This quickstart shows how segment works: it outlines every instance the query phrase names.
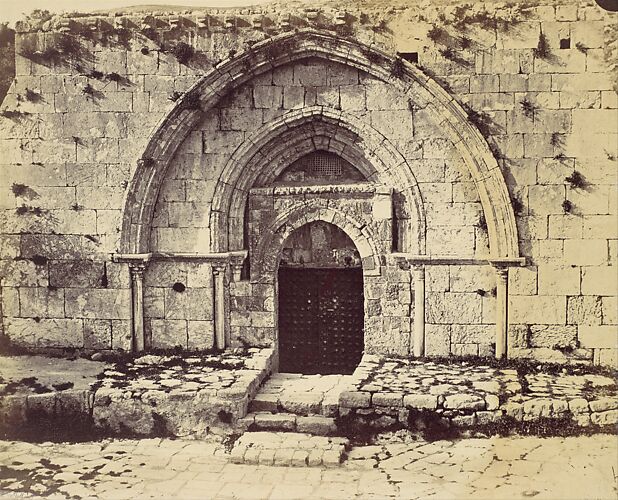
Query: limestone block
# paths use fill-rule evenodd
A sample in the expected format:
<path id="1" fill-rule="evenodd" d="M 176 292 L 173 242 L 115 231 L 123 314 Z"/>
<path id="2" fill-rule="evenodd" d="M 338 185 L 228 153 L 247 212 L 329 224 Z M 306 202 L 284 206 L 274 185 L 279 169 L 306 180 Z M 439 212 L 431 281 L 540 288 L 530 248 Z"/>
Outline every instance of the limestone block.
<path id="1" fill-rule="evenodd" d="M 554 153 L 554 147 L 550 144 L 551 136 L 552 135 L 544 133 L 534 133 L 530 134 L 523 134 L 524 140 L 525 158 L 542 158 L 553 157 Z"/>
<path id="2" fill-rule="evenodd" d="M 586 69 L 586 55 L 575 48 L 566 50 L 554 51 L 551 58 L 544 59 L 542 58 L 535 58 L 534 63 L 534 72 L 539 73 L 550 73 L 554 74 L 567 73 L 584 73 Z"/>
<path id="3" fill-rule="evenodd" d="M 478 221 L 482 208 L 476 203 L 425 203 L 426 215 L 426 223 L 428 227 L 441 226 L 461 226 L 474 225 Z"/>
<path id="4" fill-rule="evenodd" d="M 7 317 L 20 317 L 19 309 L 20 311 L 19 289 L 15 287 L 3 287 L 2 292 L 2 316 Z"/>
<path id="5" fill-rule="evenodd" d="M 452 184 L 452 201 L 457 203 L 458 202 L 476 202 L 480 201 L 478 190 L 476 186 L 473 182 L 456 182 Z"/>
<path id="6" fill-rule="evenodd" d="M 562 324 L 566 323 L 566 296 L 540 296 L 510 296 L 508 309 L 509 323 L 516 324 L 539 324 L 543 325 Z"/>
<path id="7" fill-rule="evenodd" d="M 615 326 L 597 325 L 594 326 L 580 325 L 578 337 L 581 347 L 588 348 L 618 348 L 618 330 Z"/>
<path id="8" fill-rule="evenodd" d="M 577 347 L 577 327 L 573 326 L 553 325 L 532 325 L 530 328 L 530 335 L 529 337 L 530 347 L 548 347 L 552 348 Z"/>
<path id="9" fill-rule="evenodd" d="M 508 276 L 509 294 L 518 295 L 533 295 L 537 293 L 537 266 L 529 266 L 527 267 L 514 267 L 509 270 Z"/>
<path id="10" fill-rule="evenodd" d="M 614 109 L 618 108 L 618 93 L 611 91 L 601 91 L 601 108 L 609 108 Z"/>
<path id="11" fill-rule="evenodd" d="M 612 222 L 615 222 L 615 215 L 589 215 L 583 217 L 583 239 L 601 239 L 605 238 L 618 239 L 618 227 Z"/>
<path id="12" fill-rule="evenodd" d="M 450 281 L 450 275 L 449 266 L 429 266 L 425 268 L 425 282 L 426 290 L 433 292 L 442 292 L 449 291 Z"/>
<path id="13" fill-rule="evenodd" d="M 408 408 L 421 409 L 436 409 L 438 405 L 437 397 L 438 396 L 434 395 L 412 394 L 408 394 L 404 396 L 403 405 Z"/>
<path id="14" fill-rule="evenodd" d="M 70 318 L 109 319 L 130 319 L 131 307 L 131 301 L 130 290 L 124 289 L 88 289 L 70 288 L 65 290 L 65 308 L 66 316 Z"/>
<path id="15" fill-rule="evenodd" d="M 433 254 L 440 255 L 446 255 L 469 256 L 474 253 L 474 247 L 475 235 L 473 227 L 445 227 L 443 228 L 438 227 L 434 228 L 428 228 L 427 233 L 427 251 Z"/>
<path id="16" fill-rule="evenodd" d="M 577 213 L 582 214 L 599 214 L 601 215 L 609 213 L 609 199 L 610 195 L 608 186 L 597 186 L 593 191 L 589 191 L 567 187 L 567 197 L 575 205 Z"/>
<path id="17" fill-rule="evenodd" d="M 504 93 L 500 92 L 500 93 L 471 94 L 469 103 L 472 108 L 478 111 L 487 111 L 502 110 L 506 111 L 511 110 L 515 107 L 514 96 L 512 93 Z"/>
<path id="18" fill-rule="evenodd" d="M 429 324 L 429 323 L 425 325 L 426 330 L 425 331 L 426 336 L 425 341 L 425 354 L 429 356 L 437 356 L 448 355 L 450 352 L 450 325 L 443 325 Z"/>
<path id="19" fill-rule="evenodd" d="M 590 417 L 593 424 L 600 425 L 610 425 L 615 426 L 618 422 L 618 410 L 611 410 L 609 411 L 601 412 L 597 412 L 591 413 Z"/>
<path id="20" fill-rule="evenodd" d="M 295 87 L 291 86 L 287 86 L 283 88 L 283 109 L 297 109 L 302 107 L 304 103 L 304 97 L 305 91 L 304 87 L 297 86 Z"/>
<path id="21" fill-rule="evenodd" d="M 548 295 L 565 294 L 576 295 L 580 293 L 580 269 L 575 267 L 545 263 L 540 263 L 538 267 L 538 283 L 539 295 Z"/>
<path id="22" fill-rule="evenodd" d="M 454 293 L 431 293 L 426 296 L 426 315 L 428 323 L 439 324 L 450 324 L 454 323 L 467 324 L 474 324 L 480 322 L 481 314 L 481 299 L 479 295 L 475 293 Z"/>
<path id="23" fill-rule="evenodd" d="M 454 265 L 450 267 L 450 285 L 449 290 L 453 292 L 475 292 L 480 289 L 485 290 L 490 290 L 495 286 L 496 280 L 494 270 L 489 266 L 482 267 L 476 266 L 458 266 Z"/>
<path id="24" fill-rule="evenodd" d="M 93 320 L 89 319 L 84 321 L 84 348 L 89 349 L 111 349 L 112 344 L 112 325 L 110 320 Z"/>
<path id="25" fill-rule="evenodd" d="M 618 402 L 615 398 L 611 397 L 603 397 L 596 400 L 590 401 L 589 406 L 592 412 L 599 412 L 611 410 L 618 410 Z"/>
<path id="26" fill-rule="evenodd" d="M 63 261 L 51 261 L 49 264 L 49 274 L 50 285 L 57 287 L 65 287 L 94 288 L 103 286 L 104 263 L 87 260 L 71 261 L 61 260 Z"/>
<path id="27" fill-rule="evenodd" d="M 372 81 L 365 85 L 366 95 L 366 106 L 368 110 L 378 110 L 399 109 L 404 110 L 408 109 L 407 102 L 399 91 L 390 85 L 386 85 L 381 82 Z"/>
<path id="28" fill-rule="evenodd" d="M 582 230 L 583 226 L 581 217 L 569 214 L 564 215 L 549 215 L 549 237 L 553 239 L 581 239 L 583 232 Z"/>
<path id="29" fill-rule="evenodd" d="M 452 343 L 451 346 L 451 354 L 455 356 L 478 356 L 479 354 L 478 344 L 474 343 L 468 343 L 464 344 Z"/>
<path id="30" fill-rule="evenodd" d="M 262 108 L 281 108 L 283 101 L 283 88 L 279 86 L 267 85 L 257 85 L 253 87 L 253 100 L 255 108 L 261 109 Z"/>
<path id="31" fill-rule="evenodd" d="M 581 290 L 583 295 L 596 295 L 613 296 L 618 295 L 618 277 L 614 266 L 597 266 L 593 267 L 582 267 L 582 285 Z"/>
<path id="32" fill-rule="evenodd" d="M 118 138 L 126 135 L 126 119 L 123 113 L 102 112 L 100 113 L 76 113 L 64 114 L 62 128 L 65 137 L 96 138 L 108 137 L 109 138 Z"/>
<path id="33" fill-rule="evenodd" d="M 165 289 L 165 319 L 200 320 L 213 320 L 213 314 L 212 308 L 213 300 L 213 293 L 212 289 L 206 288 L 187 288 L 182 292 L 178 292 L 172 289 Z"/>
<path id="34" fill-rule="evenodd" d="M 602 323 L 608 325 L 618 325 L 618 297 L 601 297 L 602 307 Z"/>
<path id="35" fill-rule="evenodd" d="M 584 91 L 607 91 L 612 90 L 612 81 L 609 74 L 587 73 L 579 74 L 558 74 L 552 75 L 552 90 L 573 92 Z"/>
<path id="36" fill-rule="evenodd" d="M 221 110 L 220 118 L 221 122 L 221 130 L 244 131 L 253 130 L 262 123 L 262 111 L 242 108 L 225 108 Z"/>
<path id="37" fill-rule="evenodd" d="M 332 107 L 333 108 L 339 108 L 340 104 L 340 96 L 338 87 L 326 87 L 323 86 L 319 87 L 314 88 L 316 94 L 315 97 L 315 103 L 316 105 Z"/>
<path id="38" fill-rule="evenodd" d="M 327 84 L 326 76 L 328 75 L 323 63 L 319 62 L 314 63 L 299 64 L 296 64 L 293 69 L 293 85 L 302 86 L 322 86 Z"/>
<path id="39" fill-rule="evenodd" d="M 64 290 L 61 289 L 57 290 L 46 288 L 29 288 L 23 287 L 19 289 L 20 307 L 20 313 L 21 317 L 39 318 L 64 318 Z"/>
<path id="40" fill-rule="evenodd" d="M 475 72 L 478 74 L 516 74 L 520 72 L 519 51 L 515 50 L 496 50 L 488 51 L 484 50 L 476 53 L 475 64 Z"/>
<path id="41" fill-rule="evenodd" d="M 131 329 L 131 320 L 112 320 L 112 349 L 119 350 L 130 351 L 131 349 L 132 334 Z"/>
<path id="42" fill-rule="evenodd" d="M 375 392 L 372 397 L 372 406 L 397 407 L 401 407 L 403 404 L 404 394 L 396 392 Z"/>
<path id="43" fill-rule="evenodd" d="M 568 297 L 567 304 L 567 323 L 575 325 L 600 325 L 603 318 L 601 297 L 595 296 L 574 296 L 572 297 Z"/>
<path id="44" fill-rule="evenodd" d="M 341 407 L 348 408 L 369 408 L 371 405 L 371 393 L 367 392 L 359 391 L 342 391 L 339 398 L 339 403 Z"/>
<path id="45" fill-rule="evenodd" d="M 454 394 L 445 396 L 444 407 L 448 409 L 455 409 L 478 410 L 484 410 L 486 406 L 485 400 L 476 394 L 471 394 L 462 393 L 458 394 Z"/>
<path id="46" fill-rule="evenodd" d="M 451 327 L 451 343 L 458 344 L 469 344 L 484 343 L 488 344 L 495 341 L 495 325 L 469 325 L 453 324 Z"/>
<path id="47" fill-rule="evenodd" d="M 360 111 L 366 109 L 366 105 L 365 86 L 361 85 L 342 85 L 340 88 L 340 101 L 341 109 L 345 111 Z"/>
<path id="48" fill-rule="evenodd" d="M 618 349 L 612 348 L 603 348 L 599 349 L 596 349 L 595 352 L 598 353 L 598 363 L 601 365 L 606 365 L 618 370 Z"/>
<path id="49" fill-rule="evenodd" d="M 183 320 L 157 319 L 152 319 L 149 323 L 150 327 L 151 345 L 156 348 L 171 348 L 179 346 L 184 347 L 187 345 L 187 321 Z"/>
<path id="50" fill-rule="evenodd" d="M 4 326 L 5 334 L 17 345 L 28 347 L 83 347 L 83 324 L 81 320 L 72 319 L 6 318 Z"/>
<path id="51" fill-rule="evenodd" d="M 131 75 L 148 75 L 145 82 L 156 77 L 158 66 L 158 52 L 154 51 L 151 51 L 144 55 L 141 51 L 126 51 L 126 64 L 127 72 Z"/>
<path id="52" fill-rule="evenodd" d="M 586 92 L 586 91 L 573 92 L 569 91 L 563 91 L 559 93 L 560 97 L 560 108 L 568 109 L 579 108 L 597 108 L 601 107 L 601 92 L 599 91 Z"/>
<path id="53" fill-rule="evenodd" d="M 189 350 L 205 350 L 212 349 L 214 342 L 214 321 L 191 321 L 193 320 L 187 322 L 188 332 L 188 341 L 187 346 Z"/>

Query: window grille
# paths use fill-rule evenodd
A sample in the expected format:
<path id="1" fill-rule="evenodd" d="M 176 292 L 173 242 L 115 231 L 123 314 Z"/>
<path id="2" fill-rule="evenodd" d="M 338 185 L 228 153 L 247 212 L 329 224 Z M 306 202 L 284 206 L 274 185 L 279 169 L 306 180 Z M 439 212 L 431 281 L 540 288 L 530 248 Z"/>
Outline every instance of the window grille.
<path id="1" fill-rule="evenodd" d="M 340 177 L 342 174 L 342 165 L 341 158 L 335 155 L 314 154 L 306 158 L 307 164 L 313 175 L 323 177 Z"/>

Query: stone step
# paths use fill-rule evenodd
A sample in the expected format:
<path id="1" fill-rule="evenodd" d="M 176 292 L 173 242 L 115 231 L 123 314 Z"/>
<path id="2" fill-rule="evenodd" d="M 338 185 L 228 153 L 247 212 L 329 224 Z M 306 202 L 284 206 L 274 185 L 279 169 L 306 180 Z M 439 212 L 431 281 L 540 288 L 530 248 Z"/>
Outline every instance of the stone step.
<path id="1" fill-rule="evenodd" d="M 334 418 L 317 415 L 302 416 L 291 413 L 282 412 L 278 413 L 262 412 L 250 413 L 244 418 L 239 421 L 239 425 L 248 430 L 253 431 L 267 431 L 296 432 L 305 433 L 318 436 L 332 436 L 337 434 L 337 426 Z"/>
<path id="2" fill-rule="evenodd" d="M 286 412 L 302 416 L 319 415 L 330 417 L 334 417 L 338 415 L 339 393 L 348 387 L 347 376 L 339 375 L 308 375 L 275 373 L 264 384 L 258 393 L 250 403 L 249 412 Z"/>
<path id="3" fill-rule="evenodd" d="M 346 452 L 350 446 L 348 439 L 339 437 L 314 436 L 306 433 L 286 432 L 245 432 L 235 443 L 230 455 L 230 459 L 233 463 L 259 465 L 305 467 L 326 467 L 330 468 L 339 467 L 346 457 Z"/>

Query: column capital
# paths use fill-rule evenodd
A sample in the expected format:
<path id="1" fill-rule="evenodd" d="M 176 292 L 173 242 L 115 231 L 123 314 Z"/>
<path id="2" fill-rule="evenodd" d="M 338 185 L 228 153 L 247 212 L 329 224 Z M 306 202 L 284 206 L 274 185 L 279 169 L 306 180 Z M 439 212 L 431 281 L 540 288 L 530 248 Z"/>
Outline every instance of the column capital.
<path id="1" fill-rule="evenodd" d="M 225 273 L 226 270 L 228 265 L 228 262 L 224 262 L 220 261 L 218 262 L 212 262 L 212 270 L 215 275 L 217 275 L 221 273 Z"/>
<path id="2" fill-rule="evenodd" d="M 507 266 L 495 265 L 491 266 L 493 267 L 496 273 L 497 278 L 501 280 L 506 281 L 508 278 L 508 273 L 509 267 Z"/>
<path id="3" fill-rule="evenodd" d="M 134 279 L 139 279 L 143 278 L 144 273 L 147 267 L 147 263 L 145 262 L 132 262 L 130 263 L 129 264 L 129 268 L 131 276 Z"/>

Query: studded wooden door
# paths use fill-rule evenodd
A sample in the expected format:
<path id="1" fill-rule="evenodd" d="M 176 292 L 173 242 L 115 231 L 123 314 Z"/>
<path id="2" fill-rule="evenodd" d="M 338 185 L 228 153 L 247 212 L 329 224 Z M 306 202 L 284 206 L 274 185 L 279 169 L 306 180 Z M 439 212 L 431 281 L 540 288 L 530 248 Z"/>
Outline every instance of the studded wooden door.
<path id="1" fill-rule="evenodd" d="M 281 372 L 330 374 L 335 373 L 352 373 L 360 361 L 364 345 L 364 315 L 362 270 L 358 268 L 334 269 L 301 269 L 281 267 L 279 271 L 279 368 Z"/>

